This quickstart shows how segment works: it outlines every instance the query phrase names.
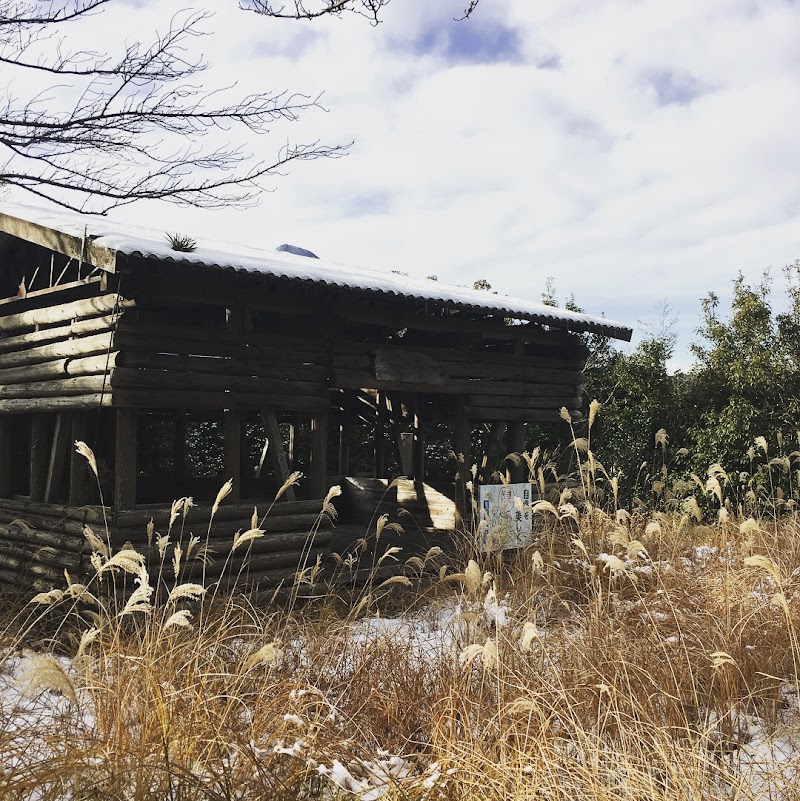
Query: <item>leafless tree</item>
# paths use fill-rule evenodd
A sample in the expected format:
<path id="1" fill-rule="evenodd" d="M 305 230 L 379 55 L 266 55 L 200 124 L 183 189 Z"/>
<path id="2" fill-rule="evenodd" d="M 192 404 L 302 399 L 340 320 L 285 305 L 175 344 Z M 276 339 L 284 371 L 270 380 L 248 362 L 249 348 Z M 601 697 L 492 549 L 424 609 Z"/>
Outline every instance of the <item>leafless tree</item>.
<path id="1" fill-rule="evenodd" d="M 319 99 L 286 92 L 251 95 L 227 102 L 230 87 L 211 91 L 201 88 L 200 74 L 209 67 L 202 55 L 194 56 L 207 14 L 184 12 L 150 43 L 128 42 L 117 56 L 91 50 L 70 49 L 67 34 L 93 14 L 102 12 L 113 0 L 0 0 L 0 71 L 4 78 L 0 95 L 0 182 L 72 209 L 100 212 L 143 199 L 165 199 L 182 204 L 206 207 L 251 204 L 270 178 L 289 162 L 342 155 L 348 146 L 326 146 L 318 142 L 286 145 L 270 161 L 258 161 L 239 145 L 219 142 L 233 139 L 233 132 L 264 134 L 275 122 L 295 121 L 301 113 L 320 106 Z"/>
<path id="2" fill-rule="evenodd" d="M 308 3 L 304 0 L 291 0 L 285 3 L 268 0 L 243 0 L 242 7 L 270 17 L 285 19 L 310 20 L 326 16 L 338 16 L 348 12 L 366 17 L 372 24 L 379 24 L 381 11 L 389 4 L 390 0 L 312 0 Z M 466 19 L 476 10 L 480 0 L 469 0 L 460 19 Z M 438 2 L 442 0 L 430 0 Z"/>

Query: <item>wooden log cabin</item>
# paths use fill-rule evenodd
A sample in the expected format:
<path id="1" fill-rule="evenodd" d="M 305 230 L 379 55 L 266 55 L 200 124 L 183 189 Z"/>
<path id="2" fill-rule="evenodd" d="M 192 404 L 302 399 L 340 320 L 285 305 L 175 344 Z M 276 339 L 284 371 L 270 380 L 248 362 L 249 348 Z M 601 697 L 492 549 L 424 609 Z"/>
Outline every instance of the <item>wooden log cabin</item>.
<path id="1" fill-rule="evenodd" d="M 195 534 L 223 550 L 236 530 L 250 528 L 254 505 L 262 514 L 291 471 L 300 469 L 308 477 L 284 494 L 261 525 L 267 534 L 252 544 L 249 581 L 266 584 L 285 577 L 330 547 L 332 538 L 360 537 L 378 513 L 396 514 L 417 539 L 456 529 L 460 482 L 453 461 L 432 480 L 426 435 L 435 428 L 439 442 L 472 463 L 472 438 L 479 424 L 502 452 L 524 449 L 526 422 L 558 422 L 560 408 L 579 409 L 585 349 L 576 333 L 588 331 L 628 341 L 632 330 L 610 320 L 409 276 L 346 267 L 305 256 L 197 240 L 194 248 L 161 230 L 127 226 L 102 218 L 22 206 L 4 206 L 0 218 L 0 583 L 48 588 L 63 582 L 63 569 L 78 577 L 88 571 L 88 551 L 82 532 L 86 524 L 109 536 L 113 545 L 148 549 L 147 523 L 166 533 L 173 499 L 193 495 L 196 504 L 172 529 Z M 336 482 L 344 487 L 336 529 L 325 520 L 310 540 L 326 490 Z M 97 455 L 99 483 L 72 444 L 85 440 Z M 231 478 L 234 487 L 210 524 L 210 506 L 223 480 Z M 207 564 L 204 576 L 213 579 L 217 568 Z M 387 491 L 391 477 L 408 477 Z"/>

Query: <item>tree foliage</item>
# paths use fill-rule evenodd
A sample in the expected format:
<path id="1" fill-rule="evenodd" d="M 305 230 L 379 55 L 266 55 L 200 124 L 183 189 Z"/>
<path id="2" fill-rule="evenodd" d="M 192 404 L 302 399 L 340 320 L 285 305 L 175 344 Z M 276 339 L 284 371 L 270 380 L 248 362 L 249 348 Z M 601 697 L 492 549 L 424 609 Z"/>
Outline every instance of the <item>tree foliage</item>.
<path id="1" fill-rule="evenodd" d="M 785 269 L 789 307 L 787 311 L 777 313 L 773 307 L 770 275 L 766 274 L 759 283 L 750 286 L 741 275 L 735 280 L 730 317 L 721 317 L 718 297 L 712 292 L 703 301 L 703 320 L 699 332 L 703 340 L 693 348 L 698 363 L 693 371 L 688 402 L 694 415 L 688 432 L 699 455 L 726 465 L 736 465 L 752 445 L 756 436 L 775 437 L 779 433 L 787 440 L 795 434 L 800 424 L 800 301 L 796 280 L 800 270 L 800 261 Z"/>
<path id="2" fill-rule="evenodd" d="M 668 329 L 644 338 L 633 351 L 625 353 L 604 338 L 587 338 L 589 357 L 585 373 L 584 397 L 586 405 L 596 398 L 603 405 L 592 432 L 592 449 L 598 459 L 617 471 L 623 498 L 649 491 L 666 463 L 688 477 L 693 473 L 703 476 L 710 465 L 721 464 L 732 477 L 743 471 L 750 476 L 757 458 L 756 438 L 763 437 L 775 447 L 769 456 L 796 449 L 800 426 L 800 260 L 784 269 L 786 309 L 777 312 L 773 305 L 774 285 L 768 273 L 757 284 L 748 284 L 741 275 L 734 282 L 730 313 L 724 314 L 719 297 L 711 292 L 703 301 L 698 343 L 692 347 L 696 361 L 689 373 L 670 373 L 667 366 L 675 341 Z M 547 285 L 545 300 L 556 301 L 552 285 Z"/>

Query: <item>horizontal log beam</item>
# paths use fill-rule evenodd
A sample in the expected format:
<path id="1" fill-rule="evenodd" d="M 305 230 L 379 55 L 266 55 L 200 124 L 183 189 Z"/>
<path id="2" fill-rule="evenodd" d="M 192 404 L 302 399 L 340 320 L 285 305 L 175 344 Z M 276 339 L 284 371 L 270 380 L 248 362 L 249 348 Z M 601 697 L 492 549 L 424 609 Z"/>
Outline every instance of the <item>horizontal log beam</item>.
<path id="1" fill-rule="evenodd" d="M 119 386 L 113 393 L 113 406 L 120 408 L 171 408 L 205 410 L 239 409 L 258 410 L 267 404 L 279 411 L 288 411 L 309 412 L 326 409 L 328 404 L 327 398 L 319 398 L 296 396 L 290 393 L 278 395 L 265 395 L 257 393 L 214 391 L 197 391 L 189 384 L 182 390 L 163 389 L 156 392 L 150 389 L 135 389 Z"/>
<path id="2" fill-rule="evenodd" d="M 215 374 L 233 376 L 251 376 L 278 379 L 286 378 L 295 380 L 326 383 L 330 373 L 329 366 L 296 362 L 278 362 L 274 360 L 248 360 L 222 356 L 206 356 L 159 353 L 143 353 L 128 350 L 124 353 L 118 364 L 123 367 L 143 368 L 200 374 Z"/>
<path id="3" fill-rule="evenodd" d="M 175 346 L 175 353 L 192 352 L 191 348 L 202 348 L 194 352 L 211 355 L 233 355 L 243 347 L 263 349 L 265 357 L 273 358 L 279 361 L 315 362 L 322 358 L 326 360 L 329 347 L 323 340 L 254 331 L 237 331 L 221 328 L 150 323 L 145 319 L 135 319 L 131 317 L 122 317 L 118 327 L 120 341 L 133 343 L 140 341 L 148 344 L 152 342 Z"/>
<path id="4" fill-rule="evenodd" d="M 61 358 L 37 364 L 11 368 L 0 369 L 0 385 L 6 385 L 64 378 L 68 376 L 82 376 L 103 374 L 115 366 L 118 356 L 117 352 L 112 351 L 94 356 Z"/>
<path id="5" fill-rule="evenodd" d="M 112 399 L 110 393 L 92 393 L 81 395 L 10 399 L 0 400 L 0 413 L 13 414 L 32 412 L 46 412 L 88 409 L 97 409 L 103 406 L 112 406 Z"/>
<path id="6" fill-rule="evenodd" d="M 112 330 L 115 324 L 116 315 L 105 315 L 99 317 L 72 322 L 68 325 L 46 328 L 0 339 L 0 354 L 23 349 L 28 349 L 33 346 L 58 341 L 89 334 Z"/>
<path id="7" fill-rule="evenodd" d="M 15 352 L 0 354 L 0 370 L 51 361 L 62 358 L 88 356 L 100 354 L 111 350 L 112 340 L 112 332 L 105 332 L 84 337 L 56 342 Z"/>
<path id="8" fill-rule="evenodd" d="M 32 399 L 53 396 L 61 396 L 82 395 L 90 393 L 99 393 L 104 389 L 107 379 L 101 375 L 59 379 L 49 381 L 45 381 L 4 385 L 0 383 L 0 400 L 14 398 L 25 398 Z M 2 371 L 0 371 L 0 381 L 2 380 Z"/>
<path id="9" fill-rule="evenodd" d="M 72 506 L 64 504 L 35 502 L 19 498 L 10 499 L 4 498 L 0 500 L 0 512 L 21 512 L 33 514 L 44 517 L 52 517 L 60 520 L 68 518 L 81 522 L 85 520 L 91 522 L 101 522 L 105 519 L 105 515 L 110 515 L 110 508 L 97 505 Z"/>
<path id="10" fill-rule="evenodd" d="M 521 382 L 480 380 L 473 381 L 449 379 L 445 385 L 417 384 L 393 381 L 379 381 L 371 373 L 358 371 L 335 370 L 332 386 L 342 389 L 374 389 L 392 391 L 418 392 L 432 394 L 458 394 L 462 395 L 483 394 L 508 395 L 527 394 L 530 385 Z M 582 384 L 582 374 L 576 371 L 572 372 L 564 370 L 539 370 L 530 386 L 535 386 L 549 383 L 576 386 Z"/>
<path id="11" fill-rule="evenodd" d="M 15 314 L 0 316 L 0 331 L 7 332 L 38 326 L 55 324 L 81 318 L 86 318 L 106 315 L 116 309 L 122 310 L 134 307 L 133 301 L 120 299 L 116 293 L 108 293 L 98 296 L 66 303 L 37 308 Z"/>
<path id="12" fill-rule="evenodd" d="M 163 526 L 168 522 L 170 513 L 169 505 L 164 503 L 150 505 L 138 504 L 135 510 L 117 511 L 114 516 L 114 524 L 118 527 L 144 526 L 152 517 L 157 526 Z M 323 499 L 315 499 L 275 504 L 269 513 L 269 519 L 293 515 L 317 514 L 321 512 Z M 217 511 L 214 517 L 214 521 L 235 520 L 249 522 L 253 512 L 254 504 L 243 503 L 238 505 L 222 505 Z M 187 522 L 195 525 L 202 522 L 209 523 L 211 508 L 191 507 L 187 517 Z M 260 521 L 269 507 L 269 503 L 257 502 Z"/>
<path id="13" fill-rule="evenodd" d="M 142 368 L 116 367 L 111 375 L 110 382 L 112 387 L 128 388 L 185 391 L 192 393 L 199 391 L 229 392 L 246 394 L 255 393 L 261 397 L 268 395 L 288 395 L 294 398 L 315 398 L 327 406 L 328 400 L 327 383 L 320 383 L 240 376 L 190 373 Z"/>

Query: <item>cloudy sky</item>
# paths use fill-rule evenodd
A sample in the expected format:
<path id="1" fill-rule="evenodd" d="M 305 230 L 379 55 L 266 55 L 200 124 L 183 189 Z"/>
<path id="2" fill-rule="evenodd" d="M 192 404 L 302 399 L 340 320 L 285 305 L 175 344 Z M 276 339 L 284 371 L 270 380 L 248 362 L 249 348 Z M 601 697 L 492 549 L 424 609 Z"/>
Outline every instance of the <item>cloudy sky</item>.
<path id="1" fill-rule="evenodd" d="M 659 325 L 666 304 L 679 339 L 674 366 L 687 368 L 702 297 L 712 290 L 729 299 L 731 283 L 739 271 L 755 281 L 770 267 L 776 280 L 776 306 L 783 304 L 780 268 L 800 257 L 800 4 L 775 0 L 483 0 L 471 20 L 455 22 L 465 0 L 391 0 L 377 29 L 354 16 L 303 23 L 273 20 L 240 10 L 236 0 L 215 0 L 204 5 L 216 14 L 205 26 L 214 33 L 197 44 L 215 65 L 203 78 L 209 87 L 237 82 L 240 92 L 283 90 L 323 95 L 326 112 L 309 112 L 297 123 L 279 123 L 255 145 L 266 158 L 287 141 L 354 142 L 347 158 L 294 165 L 255 209 L 199 211 L 158 204 L 133 206 L 113 213 L 118 219 L 268 247 L 294 242 L 328 259 L 466 284 L 485 277 L 498 292 L 538 300 L 550 276 L 561 298 L 571 295 L 588 311 L 630 323 L 640 334 Z M 144 1 L 99 14 L 94 24 L 146 38 L 186 2 Z"/>

